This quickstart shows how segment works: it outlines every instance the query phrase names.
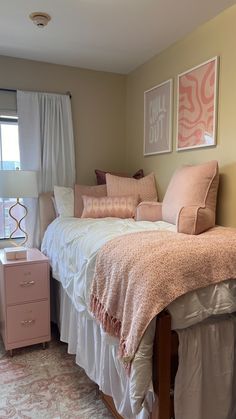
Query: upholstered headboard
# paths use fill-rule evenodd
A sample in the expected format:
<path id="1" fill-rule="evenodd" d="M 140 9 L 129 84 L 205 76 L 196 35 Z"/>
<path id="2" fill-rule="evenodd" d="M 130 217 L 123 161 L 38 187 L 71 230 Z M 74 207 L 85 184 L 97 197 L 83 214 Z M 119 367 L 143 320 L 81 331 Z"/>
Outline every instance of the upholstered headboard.
<path id="1" fill-rule="evenodd" d="M 45 231 L 47 227 L 56 217 L 56 215 L 52 199 L 53 195 L 53 192 L 47 192 L 45 193 L 41 193 L 39 196 L 39 209 L 40 229 L 40 240 L 41 242 Z"/>

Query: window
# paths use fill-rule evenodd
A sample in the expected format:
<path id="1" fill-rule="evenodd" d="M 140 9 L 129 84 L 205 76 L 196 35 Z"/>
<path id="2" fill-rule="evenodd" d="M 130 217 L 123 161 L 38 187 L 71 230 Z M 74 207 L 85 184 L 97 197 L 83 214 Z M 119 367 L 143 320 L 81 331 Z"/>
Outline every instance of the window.
<path id="1" fill-rule="evenodd" d="M 20 169 L 19 137 L 18 139 L 18 121 L 17 117 L 9 116 L 0 116 L 0 170 L 14 170 L 18 167 Z M 0 239 L 9 238 L 10 234 L 17 227 L 14 221 L 9 215 L 9 208 L 16 202 L 15 199 L 10 198 L 0 199 Z M 20 210 L 17 209 L 13 214 L 19 220 L 23 215 Z M 18 237 L 22 236 L 19 231 L 14 234 L 14 237 Z"/>

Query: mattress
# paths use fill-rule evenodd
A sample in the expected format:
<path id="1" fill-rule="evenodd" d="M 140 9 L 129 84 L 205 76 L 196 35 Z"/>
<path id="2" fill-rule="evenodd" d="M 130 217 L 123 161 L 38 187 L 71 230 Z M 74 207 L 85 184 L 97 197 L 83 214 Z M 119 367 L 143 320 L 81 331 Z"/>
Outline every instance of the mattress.
<path id="1" fill-rule="evenodd" d="M 114 397 L 117 410 L 125 417 L 129 418 L 146 419 L 153 395 L 152 384 L 152 350 L 155 327 L 155 319 L 150 325 L 142 339 L 139 349 L 132 364 L 131 376 L 128 381 L 117 358 L 117 340 L 104 334 L 100 326 L 95 323 L 89 311 L 90 293 L 91 282 L 93 277 L 97 253 L 103 244 L 116 237 L 130 233 L 148 230 L 168 230 L 175 231 L 175 226 L 164 222 L 136 222 L 132 219 L 118 219 L 114 218 L 98 219 L 79 219 L 71 217 L 55 219 L 48 227 L 42 243 L 42 251 L 49 257 L 52 270 L 53 277 L 60 282 L 66 296 L 67 304 L 73 308 L 78 324 L 73 323 L 73 328 L 77 326 L 78 342 L 85 342 L 87 338 L 90 343 L 86 351 L 78 344 L 75 350 L 77 363 L 84 368 L 87 373 L 100 387 L 105 393 Z M 236 312 L 236 281 L 231 279 L 222 283 L 189 293 L 170 304 L 168 308 L 171 314 L 172 322 L 172 328 L 181 330 L 207 319 L 213 315 Z M 101 346 L 106 347 L 107 360 L 109 358 L 109 377 L 104 381 L 103 375 L 106 363 L 101 364 L 100 354 Z M 71 335 L 63 336 L 64 327 L 61 337 L 69 343 Z M 98 361 L 91 363 L 91 359 Z M 91 371 L 91 365 L 95 366 Z"/>

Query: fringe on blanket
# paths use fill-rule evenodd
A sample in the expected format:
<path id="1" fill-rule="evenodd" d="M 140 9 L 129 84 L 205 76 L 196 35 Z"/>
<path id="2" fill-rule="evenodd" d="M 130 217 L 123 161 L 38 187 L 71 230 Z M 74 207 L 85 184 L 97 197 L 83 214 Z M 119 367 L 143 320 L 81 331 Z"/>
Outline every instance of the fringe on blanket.
<path id="1" fill-rule="evenodd" d="M 126 349 L 126 345 L 124 337 L 120 336 L 121 330 L 121 321 L 116 318 L 108 313 L 104 306 L 98 299 L 95 295 L 91 295 L 90 309 L 94 316 L 97 321 L 101 324 L 104 331 L 110 335 L 119 338 L 119 343 L 118 356 L 121 360 L 124 367 L 127 373 L 130 374 L 131 368 L 131 364 L 133 357 L 128 356 Z"/>

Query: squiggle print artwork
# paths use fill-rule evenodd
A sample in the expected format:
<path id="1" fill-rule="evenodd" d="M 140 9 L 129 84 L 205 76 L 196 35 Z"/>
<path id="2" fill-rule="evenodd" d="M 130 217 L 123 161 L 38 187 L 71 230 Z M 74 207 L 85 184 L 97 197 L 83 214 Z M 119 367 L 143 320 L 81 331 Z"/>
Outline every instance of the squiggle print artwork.
<path id="1" fill-rule="evenodd" d="M 217 69 L 217 57 L 189 71 L 179 75 L 178 82 L 178 129 L 177 148 L 178 150 L 198 147 L 211 146 L 215 144 L 215 133 L 216 91 Z"/>

